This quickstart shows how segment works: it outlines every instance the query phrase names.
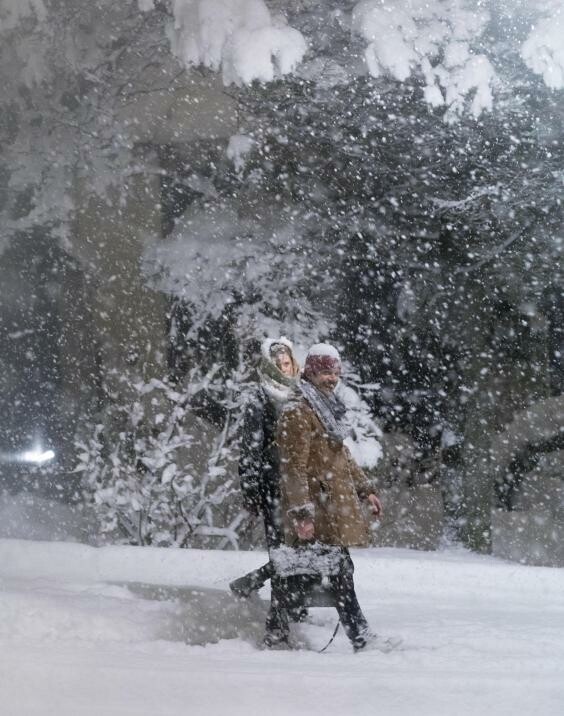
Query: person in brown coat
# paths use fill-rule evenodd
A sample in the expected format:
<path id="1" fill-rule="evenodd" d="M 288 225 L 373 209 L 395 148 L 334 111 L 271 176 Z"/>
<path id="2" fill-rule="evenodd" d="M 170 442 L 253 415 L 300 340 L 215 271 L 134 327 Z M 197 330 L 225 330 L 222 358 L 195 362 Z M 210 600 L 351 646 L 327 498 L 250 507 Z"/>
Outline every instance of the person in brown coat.
<path id="1" fill-rule="evenodd" d="M 340 377 L 341 363 L 338 351 L 328 344 L 316 344 L 308 351 L 297 397 L 286 406 L 278 422 L 277 438 L 281 462 L 281 500 L 286 544 L 290 546 L 314 542 L 341 548 L 344 567 L 335 586 L 337 611 L 346 633 L 356 651 L 365 647 L 371 635 L 367 621 L 362 612 L 356 596 L 353 578 L 354 567 L 347 548 L 355 546 L 366 546 L 369 542 L 369 526 L 360 502 L 366 500 L 375 516 L 382 515 L 382 506 L 364 473 L 356 463 L 344 442 L 350 431 L 346 419 L 346 409 L 334 392 Z"/>

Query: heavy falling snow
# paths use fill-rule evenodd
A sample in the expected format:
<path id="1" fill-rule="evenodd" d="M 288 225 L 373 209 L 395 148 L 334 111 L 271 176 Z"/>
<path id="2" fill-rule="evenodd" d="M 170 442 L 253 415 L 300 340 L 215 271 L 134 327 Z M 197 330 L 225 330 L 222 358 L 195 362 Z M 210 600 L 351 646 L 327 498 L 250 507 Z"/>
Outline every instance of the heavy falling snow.
<path id="1" fill-rule="evenodd" d="M 0 715 L 7 716 L 562 716 L 564 705 L 564 0 L 0 0 L 0 678 Z M 288 650 L 265 647 L 270 584 L 247 599 L 235 598 L 229 582 L 267 561 L 263 525 L 245 491 L 239 462 L 248 401 L 270 380 L 273 422 L 298 383 L 274 384 L 272 355 L 260 345 L 283 336 L 294 371 L 314 344 L 328 345 L 315 356 L 343 378 L 322 412 L 341 451 L 341 438 L 369 480 L 357 472 L 358 496 L 384 506 L 368 532 L 370 547 L 352 549 L 357 593 L 372 630 L 381 638 L 355 653 L 332 608 L 311 608 L 304 623 L 292 623 Z M 310 493 L 294 513 L 312 522 Z M 389 651 L 376 648 L 387 638 L 397 645 Z M 319 478 L 319 500 L 329 499 Z"/>

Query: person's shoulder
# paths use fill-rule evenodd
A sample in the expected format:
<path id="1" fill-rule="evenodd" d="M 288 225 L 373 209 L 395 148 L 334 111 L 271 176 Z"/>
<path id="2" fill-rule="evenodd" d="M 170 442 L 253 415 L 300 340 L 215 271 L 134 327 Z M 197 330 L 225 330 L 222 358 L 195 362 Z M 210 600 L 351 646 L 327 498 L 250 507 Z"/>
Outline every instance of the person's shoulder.
<path id="1" fill-rule="evenodd" d="M 251 404 L 264 403 L 267 398 L 266 393 L 264 389 L 260 383 L 255 385 L 254 385 L 249 389 L 246 392 L 245 404 Z"/>
<path id="2" fill-rule="evenodd" d="M 248 414 L 254 414 L 263 412 L 267 401 L 267 397 L 263 388 L 259 384 L 248 391 L 244 401 L 244 411 Z"/>
<path id="3" fill-rule="evenodd" d="M 285 420 L 299 419 L 304 420 L 308 419 L 314 414 L 310 406 L 302 395 L 298 395 L 289 400 L 284 407 L 282 413 L 281 418 Z"/>

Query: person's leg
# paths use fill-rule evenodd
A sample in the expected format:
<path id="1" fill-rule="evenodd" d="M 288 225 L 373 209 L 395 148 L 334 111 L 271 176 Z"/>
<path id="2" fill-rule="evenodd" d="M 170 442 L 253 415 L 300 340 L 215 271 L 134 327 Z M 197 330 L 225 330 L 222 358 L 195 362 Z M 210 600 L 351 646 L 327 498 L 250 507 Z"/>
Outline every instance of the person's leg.
<path id="1" fill-rule="evenodd" d="M 273 488 L 272 492 L 265 501 L 265 505 L 263 513 L 267 545 L 269 550 L 279 548 L 284 542 L 284 534 L 281 515 L 280 504 L 280 496 L 278 490 Z M 287 616 L 294 622 L 304 622 L 308 615 L 308 609 L 305 607 L 299 606 L 287 609 Z"/>
<path id="2" fill-rule="evenodd" d="M 231 591 L 236 595 L 243 598 L 248 598 L 254 591 L 258 591 L 272 575 L 273 571 L 272 563 L 270 561 L 256 570 L 254 570 L 241 577 L 234 580 L 229 584 Z"/>
<path id="3" fill-rule="evenodd" d="M 271 603 L 266 622 L 265 644 L 272 647 L 278 643 L 287 643 L 289 634 L 288 617 L 290 616 L 294 621 L 298 621 L 298 615 L 282 607 L 280 603 L 282 599 L 281 588 L 281 582 L 274 574 L 274 569 L 272 566 L 271 579 Z M 270 493 L 265 500 L 263 512 L 266 541 L 269 552 L 281 546 L 284 542 L 284 536 L 280 511 L 280 497 L 278 489 L 273 485 Z"/>
<path id="4" fill-rule="evenodd" d="M 339 575 L 332 579 L 336 602 L 336 609 L 346 634 L 355 649 L 363 648 L 366 644 L 366 637 L 369 630 L 368 623 L 362 611 L 355 592 L 353 575 L 354 569 L 348 550 L 344 550 L 344 566 Z"/>
<path id="5" fill-rule="evenodd" d="M 270 647 L 288 644 L 289 630 L 288 613 L 286 609 L 282 607 L 282 585 L 279 577 L 274 574 L 271 578 L 271 602 L 265 625 L 265 633 L 264 642 L 266 646 Z"/>
<path id="6" fill-rule="evenodd" d="M 272 563 L 270 561 L 260 568 L 249 573 L 231 582 L 229 586 L 232 592 L 238 596 L 243 598 L 247 598 L 255 591 L 257 591 L 263 587 L 266 581 L 272 577 L 273 571 Z M 275 517 L 275 513 L 273 507 L 273 497 L 268 495 L 262 499 L 261 509 L 264 525 L 266 541 L 268 550 L 279 546 L 282 541 L 281 533 Z"/>

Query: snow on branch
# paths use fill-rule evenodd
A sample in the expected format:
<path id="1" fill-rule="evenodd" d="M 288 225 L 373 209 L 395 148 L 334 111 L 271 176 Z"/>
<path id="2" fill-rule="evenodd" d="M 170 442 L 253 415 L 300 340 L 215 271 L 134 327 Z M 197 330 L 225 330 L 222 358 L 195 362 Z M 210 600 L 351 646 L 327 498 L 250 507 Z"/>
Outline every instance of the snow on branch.
<path id="1" fill-rule="evenodd" d="M 169 27 L 168 34 L 173 52 L 186 66 L 203 65 L 215 71 L 222 70 L 224 83 L 240 85 L 248 84 L 255 80 L 266 82 L 293 71 L 306 52 L 306 41 L 300 32 L 288 26 L 280 16 L 273 17 L 262 0 L 173 0 L 174 24 Z"/>
<path id="2" fill-rule="evenodd" d="M 421 72 L 426 82 L 424 97 L 433 106 L 445 106 L 447 110 L 446 118 L 451 119 L 463 113 L 468 96 L 473 93 L 470 110 L 475 117 L 492 107 L 492 89 L 495 79 L 495 71 L 488 58 L 483 54 L 475 53 L 472 47 L 473 42 L 482 35 L 489 21 L 489 14 L 464 0 L 438 0 L 432 3 L 421 0 L 398 0 L 392 3 L 379 0 L 362 0 L 353 10 L 352 29 L 367 42 L 365 58 L 370 74 L 375 77 L 387 74 L 401 82 L 406 81 L 415 71 Z"/>
<path id="3" fill-rule="evenodd" d="M 401 0 L 362 0 L 354 6 L 350 20 L 351 31 L 366 42 L 364 57 L 368 71 L 374 77 L 389 76 L 403 83 L 416 73 L 424 78 L 424 98 L 432 106 L 445 108 L 445 119 L 450 122 L 467 112 L 476 118 L 493 107 L 493 94 L 498 78 L 497 72 L 500 47 L 496 47 L 490 29 L 503 4 L 498 0 Z M 172 0 L 174 21 L 168 32 L 173 52 L 186 66 L 203 65 L 223 74 L 225 84 L 245 85 L 257 80 L 267 82 L 293 71 L 303 59 L 307 48 L 306 39 L 299 31 L 289 26 L 281 16 L 272 14 L 263 0 Z M 547 86 L 557 89 L 564 88 L 564 11 L 561 0 L 535 0 L 526 12 L 519 5 L 514 12 L 534 23 L 524 43 L 516 49 L 529 69 L 542 76 Z M 308 68 L 322 74 L 318 65 L 328 62 L 315 57 L 309 63 Z M 138 0 L 139 6 L 147 10 L 153 6 L 153 0 Z M 316 54 L 315 39 L 313 34 L 308 40 Z M 331 20 L 326 18 L 327 32 L 329 37 Z"/>
<path id="4" fill-rule="evenodd" d="M 564 89 L 564 4 L 554 3 L 552 10 L 549 14 L 538 22 L 532 29 L 521 49 L 521 56 L 528 67 L 534 72 L 541 75 L 546 85 L 553 89 Z"/>
<path id="5" fill-rule="evenodd" d="M 499 195 L 500 191 L 500 187 L 497 185 L 487 185 L 489 186 L 480 187 L 462 199 L 458 200 L 448 200 L 437 197 L 428 197 L 429 199 L 439 210 L 464 209 L 469 205 L 484 197 L 492 196 L 494 197 Z"/>
<path id="6" fill-rule="evenodd" d="M 244 169 L 247 155 L 251 152 L 256 142 L 250 137 L 241 134 L 237 134 L 230 137 L 226 153 L 227 156 L 233 163 L 235 170 L 238 174 Z"/>

